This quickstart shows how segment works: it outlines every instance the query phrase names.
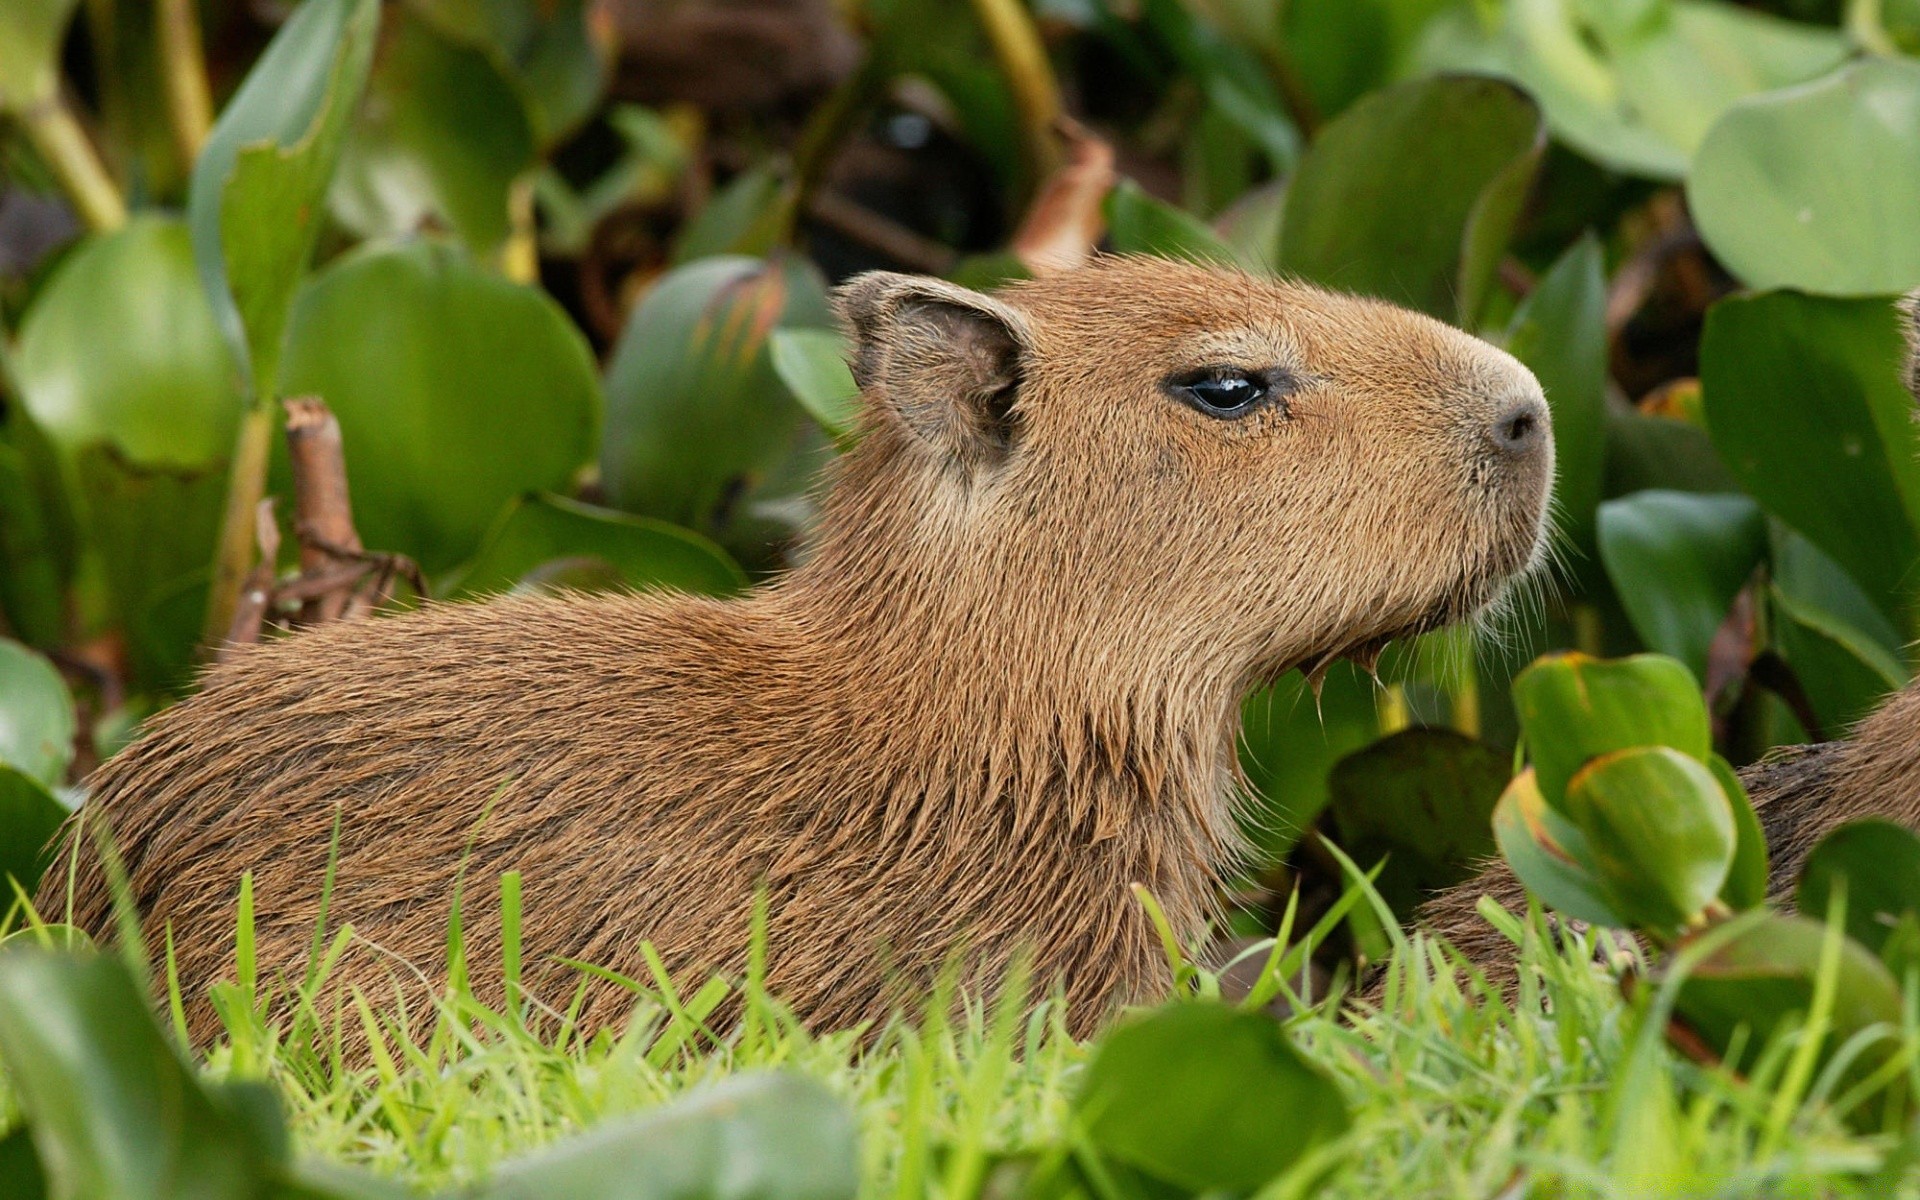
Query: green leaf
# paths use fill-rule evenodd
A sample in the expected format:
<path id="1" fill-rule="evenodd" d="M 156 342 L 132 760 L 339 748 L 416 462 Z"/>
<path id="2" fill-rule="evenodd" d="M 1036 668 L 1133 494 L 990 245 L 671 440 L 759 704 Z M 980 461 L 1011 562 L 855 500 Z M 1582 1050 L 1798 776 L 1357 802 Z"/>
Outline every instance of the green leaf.
<path id="1" fill-rule="evenodd" d="M 1650 745 L 1614 751 L 1589 762 L 1567 784 L 1562 810 L 1586 837 L 1588 854 L 1584 862 L 1601 884 L 1614 910 L 1636 927 L 1666 931 L 1684 926 L 1718 897 L 1728 877 L 1738 838 L 1731 805 L 1712 770 L 1699 760 L 1666 746 Z"/>
<path id="2" fill-rule="evenodd" d="M 1629 922 L 1616 912 L 1602 884 L 1588 866 L 1588 851 L 1584 835 L 1547 803 L 1540 790 L 1534 770 L 1528 769 L 1514 779 L 1502 795 L 1493 815 L 1494 836 L 1504 859 L 1527 890 L 1548 908 L 1570 918 L 1601 926 L 1623 927 Z"/>
<path id="3" fill-rule="evenodd" d="M 1824 732 L 1845 730 L 1878 704 L 1888 693 L 1905 686 L 1910 676 L 1903 657 L 1903 641 L 1894 625 L 1843 569 L 1804 538 L 1774 521 L 1771 600 L 1775 646 L 1800 681 Z"/>
<path id="4" fill-rule="evenodd" d="M 1074 1105 L 1091 1145 L 1101 1153 L 1184 1190 L 1251 1192 L 1319 1145 L 1345 1132 L 1351 1121 L 1339 1087 L 1292 1049 L 1281 1026 L 1265 1014 L 1238 1011 L 1213 1004 L 1190 1003 L 1167 1006 L 1113 1030 L 1098 1045 Z"/>
<path id="5" fill-rule="evenodd" d="M 277 395 L 278 363 L 291 307 L 320 228 L 322 207 L 349 120 L 366 83 L 380 11 L 379 0 L 306 0 L 278 32 L 227 105 L 203 147 L 193 173 L 188 204 L 195 258 L 205 290 L 255 396 Z"/>
<path id="6" fill-rule="evenodd" d="M 1806 858 L 1795 895 L 1796 908 L 1807 917 L 1823 921 L 1836 894 L 1845 890 L 1847 935 L 1879 955 L 1903 918 L 1920 915 L 1920 840 L 1909 829 L 1887 820 L 1867 819 L 1848 822 L 1821 839 Z"/>
<path id="7" fill-rule="evenodd" d="M 535 139 L 519 94 L 483 50 L 449 40 L 402 5 L 369 80 L 367 100 L 344 143 L 328 203 L 341 222 L 364 237 L 406 235 L 437 219 L 453 229 L 476 255 L 484 258 L 495 253 L 510 234 L 509 191 L 517 177 L 535 164 Z"/>
<path id="8" fill-rule="evenodd" d="M 675 267 L 713 256 L 728 255 L 758 255 L 770 251 L 779 239 L 786 196 L 781 171 L 773 164 L 760 164 L 741 173 L 724 185 L 679 231 L 669 260 Z"/>
<path id="9" fill-rule="evenodd" d="M 46 482 L 58 487 L 57 469 L 48 472 L 19 449 L 0 440 L 0 617 L 29 644 L 50 648 L 65 640 L 65 588 L 71 574 L 71 547 L 61 514 L 51 514 Z M 64 504 L 64 495 L 56 493 L 52 503 Z"/>
<path id="10" fill-rule="evenodd" d="M 1543 797 L 1558 808 L 1570 779 L 1590 760 L 1615 751 L 1647 746 L 1666 746 L 1704 764 L 1711 751 L 1710 722 L 1697 684 L 1684 666 L 1671 658 L 1650 654 L 1603 661 L 1577 652 L 1544 656 L 1514 679 L 1512 696 Z"/>
<path id="11" fill-rule="evenodd" d="M 1329 673 L 1317 698 L 1297 671 L 1248 698 L 1243 706 L 1239 762 L 1257 801 L 1243 828 L 1261 862 L 1279 862 L 1295 847 L 1331 801 L 1330 774 L 1339 759 L 1368 745 L 1380 735 L 1373 683 L 1342 663 Z"/>
<path id="12" fill-rule="evenodd" d="M 9 766 L 50 787 L 63 783 L 73 755 L 76 724 L 72 699 L 62 677 L 47 659 L 15 641 L 0 637 L 0 765 Z"/>
<path id="13" fill-rule="evenodd" d="M 1898 382 L 1904 347 L 1889 301 L 1841 300 L 1776 292 L 1729 297 L 1709 309 L 1700 350 L 1703 396 L 1713 442 L 1742 486 L 1769 510 L 1841 564 L 1889 614 L 1900 610 L 1900 598 L 1910 590 L 1909 565 L 1920 552 L 1914 521 L 1920 510 L 1920 444 L 1910 418 L 1912 399 Z"/>
<path id="14" fill-rule="evenodd" d="M 506 503 L 525 492 L 563 489 L 592 454 L 601 403 L 591 352 L 576 327 L 546 293 L 509 282 L 477 266 L 456 248 L 430 241 L 398 247 L 372 247 L 338 260 L 317 275 L 298 301 L 289 335 L 285 379 L 289 392 L 321 395 L 339 418 L 358 529 L 368 547 L 411 554 L 429 573 L 445 569 L 472 555 Z"/>
<path id="15" fill-rule="evenodd" d="M 1389 861 L 1375 884 L 1398 912 L 1409 912 L 1423 893 L 1449 886 L 1470 877 L 1495 849 L 1491 816 L 1511 773 L 1511 756 L 1474 739 L 1443 728 L 1413 728 L 1398 732 L 1338 761 L 1330 775 L 1331 813 L 1343 848 L 1364 866 L 1387 854 Z"/>
<path id="16" fill-rule="evenodd" d="M 60 55 L 64 34 L 79 0 L 10 0 L 0 8 L 0 111 L 17 114 L 55 97 L 59 86 Z"/>
<path id="17" fill-rule="evenodd" d="M 1421 62 L 1428 69 L 1494 72 L 1514 79 L 1539 101 L 1556 137 L 1601 164 L 1626 172 L 1677 181 L 1684 177 L 1694 151 L 1720 114 L 1742 97 L 1818 77 L 1844 61 L 1848 42 L 1835 31 L 1790 22 L 1728 4 L 1703 0 L 1660 0 L 1640 5 L 1596 4 L 1580 0 L 1509 0 L 1491 23 L 1483 23 L 1474 7 L 1461 6 L 1442 16 L 1429 32 Z"/>
<path id="18" fill-rule="evenodd" d="M 1403 84 L 1365 97 L 1323 128 L 1289 186 L 1278 257 L 1279 268 L 1332 287 L 1381 297 L 1473 327 L 1546 141 L 1538 110 L 1524 94 L 1505 82 L 1486 78 L 1443 77 Z"/>
<path id="19" fill-rule="evenodd" d="M 1742 495 L 1708 495 L 1668 491 L 1644 491 L 1600 505 L 1598 525 L 1600 555 L 1621 603 L 1641 640 L 1650 648 L 1683 661 L 1704 687 L 1710 644 L 1737 596 L 1767 551 L 1767 524 L 1757 504 Z"/>
<path id="20" fill-rule="evenodd" d="M 493 59 L 520 95 L 541 145 L 550 147 L 585 121 L 599 105 L 612 67 L 612 49 L 593 29 L 588 0 L 545 0 L 537 5 L 507 0 L 414 0 L 412 7 L 451 36 L 470 43 Z"/>
<path id="21" fill-rule="evenodd" d="M 5 1194 L 14 1200 L 46 1200 L 47 1194 L 45 1177 L 32 1142 L 30 1132 L 25 1126 L 17 1126 L 0 1139 L 0 1185 L 6 1189 Z"/>
<path id="22" fill-rule="evenodd" d="M 696 1197 L 731 1197 L 767 1200 L 850 1200 L 858 1190 L 859 1172 L 855 1119 L 845 1104 L 817 1083 L 794 1074 L 739 1075 L 695 1090 L 653 1112 L 606 1125 L 500 1167 L 472 1200 L 602 1200 L 617 1180 L 618 1193 L 629 1200 L 686 1200 Z"/>
<path id="23" fill-rule="evenodd" d="M 1754 288 L 1791 287 L 1814 293 L 1857 296 L 1901 292 L 1920 285 L 1920 222 L 1914 219 L 1914 200 L 1920 190 L 1920 62 L 1869 58 L 1806 86 L 1761 94 L 1733 106 L 1714 126 L 1696 155 L 1687 185 L 1689 207 L 1709 248 L 1737 275 Z"/>
<path id="24" fill-rule="evenodd" d="M 849 353 L 841 333 L 832 329 L 776 328 L 771 332 L 769 346 L 772 364 L 781 382 L 828 434 L 843 443 L 853 435 L 859 412 L 859 389 L 848 365 Z"/>
<path id="25" fill-rule="evenodd" d="M 155 1027 L 144 996 L 119 959 L 94 955 L 63 955 L 22 947 L 0 955 L 0 1060 L 6 1067 L 9 1086 L 24 1111 L 53 1196 L 109 1196 L 131 1200 L 193 1196 L 216 1200 L 256 1196 L 273 1176 L 286 1152 L 224 1098 L 202 1089 Z"/>
<path id="26" fill-rule="evenodd" d="M 1768 898 L 1769 874 L 1768 849 L 1765 833 L 1749 797 L 1737 774 L 1726 760 L 1716 754 L 1710 758 L 1708 765 L 1730 806 L 1735 825 L 1735 849 L 1720 897 L 1733 911 L 1743 911 L 1763 905 Z"/>
<path id="27" fill-rule="evenodd" d="M 739 491 L 776 471 L 790 453 L 804 412 L 777 380 L 767 346 L 774 328 L 828 325 L 824 283 L 810 265 L 795 259 L 762 260 L 727 256 L 700 260 L 667 273 L 636 307 L 616 347 L 606 373 L 607 421 L 600 465 L 607 496 L 619 507 L 709 533 L 721 532 L 733 517 L 731 500 Z"/>
<path id="28" fill-rule="evenodd" d="M 1742 1028 L 1751 1032 L 1750 1046 L 1760 1047 L 1810 1010 L 1828 936 L 1840 936 L 1834 1004 L 1825 1047 L 1838 1047 L 1874 1025 L 1898 1030 L 1903 1012 L 1899 986 L 1882 963 L 1862 945 L 1806 917 L 1767 913 L 1755 915 L 1731 938 L 1695 966 L 1678 988 L 1675 1009 L 1677 1020 L 1718 1053 L 1726 1054 Z M 1863 1054 L 1850 1074 L 1863 1073 L 1885 1061 L 1897 1039 Z"/>
<path id="29" fill-rule="evenodd" d="M 1131 179 L 1123 179 L 1110 191 L 1104 203 L 1112 248 L 1117 253 L 1141 254 L 1213 265 L 1232 265 L 1238 258 L 1233 249 L 1199 218 L 1149 195 Z"/>
<path id="30" fill-rule="evenodd" d="M 8 766 L 0 766 L 0 894 L 6 897 L 6 907 L 12 906 L 13 889 L 9 877 L 29 894 L 33 892 L 45 867 L 49 845 L 69 811 L 42 782 Z M 0 709 L 6 706 L 6 696 L 0 693 Z"/>
<path id="31" fill-rule="evenodd" d="M 1722 461 L 1705 429 L 1688 421 L 1610 409 L 1606 414 L 1606 447 L 1601 494 L 1612 498 L 1643 490 L 1664 489 L 1711 493 L 1738 492 L 1740 484 Z"/>
<path id="32" fill-rule="evenodd" d="M 508 591 L 544 574 L 550 582 L 561 569 L 571 573 L 570 580 L 599 573 L 607 586 L 591 590 L 666 588 L 701 594 L 727 595 L 744 589 L 747 576 L 722 549 L 698 534 L 655 520 L 596 507 L 559 496 L 539 495 L 515 499 L 489 533 L 476 557 L 460 571 L 458 580 L 442 591 L 454 596 L 477 596 Z"/>
<path id="33" fill-rule="evenodd" d="M 1536 374 L 1552 411 L 1555 459 L 1555 505 L 1575 546 L 1592 547 L 1607 444 L 1605 392 L 1607 375 L 1606 286 L 1602 251 L 1596 236 L 1587 232 L 1560 256 L 1516 311 L 1506 333 L 1505 348 Z"/>

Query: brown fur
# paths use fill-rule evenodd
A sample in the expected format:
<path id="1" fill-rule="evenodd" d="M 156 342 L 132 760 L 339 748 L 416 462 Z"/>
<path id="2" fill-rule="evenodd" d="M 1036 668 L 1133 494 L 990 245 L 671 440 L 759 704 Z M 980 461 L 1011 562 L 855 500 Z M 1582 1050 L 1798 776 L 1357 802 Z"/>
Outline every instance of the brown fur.
<path id="1" fill-rule="evenodd" d="M 1896 694 L 1856 729 L 1850 740 L 1784 749 L 1740 772 L 1766 834 L 1770 857 L 1769 894 L 1780 900 L 1791 895 L 1807 855 L 1823 836 L 1844 822 L 1870 817 L 1889 819 L 1920 830 L 1920 681 Z M 1526 909 L 1526 891 L 1503 862 L 1494 862 L 1477 878 L 1438 896 L 1422 908 L 1419 922 L 1449 940 L 1494 981 L 1508 984 L 1514 979 L 1514 947 L 1476 913 L 1481 896 L 1489 896 L 1512 912 Z M 1908 389 L 1920 404 L 1920 289 L 1896 304 L 1909 348 L 1901 375 Z"/>
<path id="2" fill-rule="evenodd" d="M 649 938 L 682 979 L 741 970 L 756 881 L 769 890 L 772 988 L 817 1027 L 877 1018 L 961 952 L 984 987 L 1024 945 L 1043 983 L 1063 982 L 1077 1027 L 1166 985 L 1164 959 L 1127 886 L 1146 884 L 1184 935 L 1198 936 L 1214 908 L 1218 876 L 1237 859 L 1235 739 L 1242 695 L 1283 670 L 1472 614 L 1538 556 L 1552 458 L 1537 383 L 1506 354 L 1427 318 L 1380 303 L 1162 261 L 1110 259 L 988 298 L 936 281 L 872 274 L 840 293 L 868 406 L 863 439 L 836 467 L 813 552 L 785 579 L 731 602 L 672 595 L 502 599 L 318 629 L 241 654 L 96 774 L 87 811 L 111 827 L 150 939 L 170 927 L 196 1037 L 213 1030 L 205 989 L 233 971 L 233 903 L 241 871 L 253 871 L 263 974 L 304 970 L 335 816 L 341 830 L 329 925 L 352 924 L 357 942 L 334 978 L 388 997 L 390 973 L 415 995 L 442 981 L 449 905 L 464 874 L 463 930 L 478 991 L 499 996 L 497 876 L 524 873 L 529 989 L 562 1004 L 577 981 L 560 956 L 644 976 L 639 944 Z M 1212 364 L 1286 368 L 1300 385 L 1284 403 L 1237 421 L 1208 418 L 1163 391 L 1168 372 Z M 104 872 L 82 847 L 75 918 L 97 932 L 111 924 Z M 1514 402 L 1531 406 L 1543 431 L 1527 454 L 1501 454 L 1487 432 Z M 617 1021 L 627 994 L 593 983 L 588 1024 Z M 38 899 L 58 913 L 66 879 L 54 871 Z"/>

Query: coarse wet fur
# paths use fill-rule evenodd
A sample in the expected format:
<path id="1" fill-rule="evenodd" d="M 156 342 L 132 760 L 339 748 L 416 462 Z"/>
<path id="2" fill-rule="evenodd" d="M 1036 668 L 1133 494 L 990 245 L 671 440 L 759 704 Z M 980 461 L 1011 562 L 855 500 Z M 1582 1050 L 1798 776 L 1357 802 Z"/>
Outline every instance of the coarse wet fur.
<path id="1" fill-rule="evenodd" d="M 1920 831 L 1920 681 L 1893 695 L 1845 740 L 1782 749 L 1739 771 L 1765 832 L 1769 853 L 1769 894 L 1778 901 L 1790 897 L 1809 853 L 1826 834 L 1847 821 L 1880 817 Z M 1420 923 L 1448 940 L 1497 985 L 1509 986 L 1515 978 L 1515 946 L 1477 914 L 1481 897 L 1489 897 L 1513 913 L 1526 911 L 1526 891 L 1504 862 L 1493 862 L 1474 879 L 1436 897 L 1421 909 Z M 1898 309 L 1909 349 L 1901 372 L 1904 384 L 1920 406 L 1920 289 L 1900 300 Z"/>
<path id="2" fill-rule="evenodd" d="M 1276 674 L 1472 616 L 1540 558 L 1553 452 L 1539 384 L 1507 354 L 1436 321 L 1383 303 L 1167 261 L 1110 258 L 989 297 L 934 280 L 867 274 L 838 293 L 866 409 L 860 441 L 832 471 L 812 552 L 786 577 L 735 600 L 664 594 L 501 599 L 317 629 L 240 653 L 95 774 L 85 816 L 111 832 L 151 945 L 169 930 L 194 1038 L 216 1029 L 207 987 L 234 972 L 233 908 L 241 872 L 251 870 L 261 976 L 299 978 L 308 962 L 336 818 L 339 849 L 326 923 L 354 935 L 329 984 L 421 998 L 444 982 L 449 909 L 458 891 L 468 971 L 483 999 L 500 997 L 498 876 L 522 873 L 526 988 L 561 1005 L 582 980 L 566 958 L 645 978 L 641 941 L 650 940 L 681 983 L 743 970 L 757 884 L 769 898 L 769 986 L 815 1028 L 849 1027 L 919 995 L 945 963 L 963 961 L 967 983 L 990 990 L 1017 953 L 1028 952 L 1041 987 L 1061 986 L 1077 1030 L 1168 985 L 1164 954 L 1129 885 L 1146 885 L 1182 936 L 1198 938 L 1239 855 L 1235 742 L 1242 696 Z M 1232 369 L 1269 381 L 1270 399 L 1238 418 L 1207 415 L 1184 387 Z M 108 878 L 85 832 L 75 835 L 74 920 L 100 934 L 111 926 Z M 618 1022 L 631 994 L 588 977 L 583 1022 Z M 52 871 L 37 900 L 50 916 L 65 908 L 66 872 Z"/>

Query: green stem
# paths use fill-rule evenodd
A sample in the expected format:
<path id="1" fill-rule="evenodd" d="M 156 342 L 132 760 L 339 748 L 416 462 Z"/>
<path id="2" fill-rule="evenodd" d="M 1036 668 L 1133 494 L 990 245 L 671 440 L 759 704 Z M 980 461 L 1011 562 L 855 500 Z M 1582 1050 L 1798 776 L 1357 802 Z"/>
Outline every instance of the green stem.
<path id="1" fill-rule="evenodd" d="M 227 636 L 242 587 L 251 571 L 255 553 L 255 511 L 264 494 L 271 449 L 272 406 L 256 403 L 242 419 L 229 474 L 229 483 L 203 628 L 203 645 L 218 646 Z"/>
<path id="2" fill-rule="evenodd" d="M 209 132 L 213 121 L 213 109 L 202 44 L 196 0 L 157 0 L 156 20 L 160 69 L 175 143 L 189 172 Z"/>
<path id="3" fill-rule="evenodd" d="M 1021 0 L 973 0 L 973 5 L 1019 110 L 1030 165 L 1036 185 L 1059 164 L 1061 152 L 1054 128 L 1063 110 L 1059 86 L 1037 28 Z"/>
<path id="4" fill-rule="evenodd" d="M 90 140 L 69 108 L 57 95 L 28 108 L 19 115 L 30 141 L 73 202 L 77 211 L 90 228 L 104 232 L 120 228 L 127 221 L 127 209 L 123 196 L 107 172 Z"/>

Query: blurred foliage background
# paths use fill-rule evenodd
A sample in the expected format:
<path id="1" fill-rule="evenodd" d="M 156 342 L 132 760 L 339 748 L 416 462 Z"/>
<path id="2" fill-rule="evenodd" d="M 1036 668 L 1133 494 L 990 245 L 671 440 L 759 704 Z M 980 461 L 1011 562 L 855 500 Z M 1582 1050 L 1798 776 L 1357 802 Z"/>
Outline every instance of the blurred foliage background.
<path id="1" fill-rule="evenodd" d="M 1893 298 L 1920 280 L 1920 0 L 428 0 L 6 0 L 0 21 L 0 866 L 30 884 L 40 847 L 88 770 L 180 691 L 232 625 L 258 546 L 282 546 L 267 582 L 303 574 L 279 401 L 314 394 L 338 415 L 364 569 L 390 584 L 403 555 L 437 598 L 524 588 L 670 586 L 727 594 L 804 554 L 809 484 L 847 435 L 853 388 L 825 302 L 832 282 L 875 267 L 940 274 L 977 287 L 1074 264 L 1095 248 L 1217 261 L 1389 297 L 1502 343 L 1540 375 L 1554 409 L 1559 452 L 1557 565 L 1546 587 L 1487 628 L 1395 648 L 1378 682 L 1341 666 L 1314 692 L 1296 675 L 1249 700 L 1243 753 L 1260 856 L 1237 899 L 1242 933 L 1271 927 L 1277 896 L 1332 903 L 1340 873 L 1318 830 L 1370 865 L 1397 906 L 1459 878 L 1492 847 L 1487 818 L 1514 761 L 1510 677 L 1540 652 L 1659 650 L 1686 663 L 1709 706 L 1715 749 L 1738 764 L 1774 745 L 1833 737 L 1909 676 L 1920 619 L 1920 467 Z M 297 625 L 306 603 L 281 587 L 267 616 Z M 278 497 L 282 539 L 256 527 L 261 497 Z M 1350 949 L 1378 950 L 1379 930 L 1350 924 Z"/>

